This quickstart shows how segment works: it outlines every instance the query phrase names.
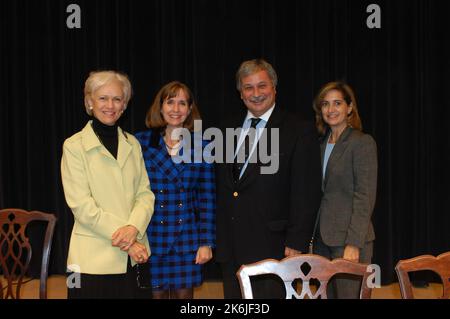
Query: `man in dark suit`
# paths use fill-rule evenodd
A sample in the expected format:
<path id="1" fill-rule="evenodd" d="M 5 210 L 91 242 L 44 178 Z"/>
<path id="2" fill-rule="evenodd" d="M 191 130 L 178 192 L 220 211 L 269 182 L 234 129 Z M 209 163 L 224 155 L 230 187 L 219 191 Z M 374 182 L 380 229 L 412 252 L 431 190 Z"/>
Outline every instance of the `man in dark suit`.
<path id="1" fill-rule="evenodd" d="M 236 136 L 237 144 L 223 153 L 231 152 L 235 154 L 234 161 L 217 165 L 216 175 L 217 187 L 217 238 L 216 259 L 221 265 L 224 283 L 224 298 L 241 298 L 236 272 L 242 264 L 252 263 L 267 258 L 279 259 L 306 251 L 313 232 L 314 224 L 320 201 L 321 186 L 320 151 L 316 132 L 312 124 L 307 124 L 275 105 L 277 75 L 272 66 L 261 58 L 243 62 L 236 75 L 237 87 L 243 101 L 247 108 L 247 114 L 235 118 L 224 124 L 224 128 L 242 128 L 241 132 Z M 273 278 L 260 276 L 252 280 L 255 298 L 278 298 L 284 296 L 284 289 L 281 282 Z M 264 163 L 258 157 L 258 148 L 263 146 L 259 139 L 261 132 L 267 133 L 268 153 L 277 163 L 275 172 L 263 174 Z M 241 151 L 243 146 L 249 150 L 242 155 Z M 271 142 L 273 134 L 278 134 L 278 138 Z M 245 160 L 237 164 L 239 156 Z M 250 134 L 254 126 L 256 133 Z M 247 131 L 249 137 L 246 142 Z"/>

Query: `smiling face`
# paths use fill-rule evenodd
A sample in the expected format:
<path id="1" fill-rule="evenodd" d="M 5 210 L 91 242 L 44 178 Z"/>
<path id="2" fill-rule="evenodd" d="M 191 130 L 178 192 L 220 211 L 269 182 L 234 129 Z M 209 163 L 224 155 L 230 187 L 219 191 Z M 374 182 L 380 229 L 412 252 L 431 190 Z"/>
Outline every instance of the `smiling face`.
<path id="1" fill-rule="evenodd" d="M 166 122 L 168 127 L 183 127 L 183 125 L 190 112 L 190 107 L 187 96 L 183 89 L 179 89 L 176 96 L 172 97 L 167 96 L 164 100 L 161 109 L 161 113 L 163 118 Z"/>
<path id="2" fill-rule="evenodd" d="M 241 79 L 241 98 L 249 110 L 254 116 L 258 117 L 262 115 L 274 105 L 275 101 L 276 91 L 273 83 L 268 74 L 265 70 L 263 70 L 246 76 Z"/>
<path id="3" fill-rule="evenodd" d="M 329 125 L 332 130 L 336 129 L 340 130 L 344 129 L 347 125 L 348 117 L 352 110 L 352 106 L 347 103 L 344 98 L 342 93 L 338 90 L 330 90 L 325 96 L 321 102 L 321 109 L 323 121 Z"/>
<path id="4" fill-rule="evenodd" d="M 92 115 L 96 118 L 102 123 L 106 125 L 113 126 L 121 116 L 125 108 L 125 102 L 123 90 L 121 83 L 118 81 L 111 81 L 102 86 L 92 93 L 88 99 L 89 107 L 92 108 Z"/>

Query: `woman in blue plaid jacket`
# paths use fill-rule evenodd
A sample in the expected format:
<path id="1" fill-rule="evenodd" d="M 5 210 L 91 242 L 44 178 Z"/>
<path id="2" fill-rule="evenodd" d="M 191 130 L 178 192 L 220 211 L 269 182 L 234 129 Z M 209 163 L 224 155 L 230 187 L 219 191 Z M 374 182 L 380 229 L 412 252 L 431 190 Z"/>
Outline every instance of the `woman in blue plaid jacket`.
<path id="1" fill-rule="evenodd" d="M 183 156 L 194 153 L 190 146 L 192 138 L 182 138 L 175 136 L 178 128 L 188 129 L 188 136 L 192 137 L 194 120 L 201 119 L 191 91 L 185 84 L 176 81 L 167 84 L 160 89 L 146 116 L 146 126 L 150 129 L 135 135 L 141 144 L 146 167 L 150 181 L 150 185 L 155 197 L 155 210 L 147 231 L 152 256 L 149 258 L 153 299 L 169 298 L 184 299 L 193 298 L 193 287 L 198 286 L 202 283 L 202 266 L 212 258 L 212 249 L 215 243 L 215 186 L 213 165 L 203 161 L 199 163 Z"/>

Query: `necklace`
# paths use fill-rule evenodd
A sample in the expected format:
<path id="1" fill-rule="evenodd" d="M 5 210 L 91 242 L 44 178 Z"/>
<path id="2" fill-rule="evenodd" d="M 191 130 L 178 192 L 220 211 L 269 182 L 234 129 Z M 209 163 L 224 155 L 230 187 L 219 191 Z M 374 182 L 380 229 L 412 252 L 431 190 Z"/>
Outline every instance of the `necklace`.
<path id="1" fill-rule="evenodd" d="M 180 147 L 181 143 L 179 142 L 177 143 L 173 146 L 168 145 L 164 140 L 164 142 L 167 148 L 171 150 L 178 149 Z"/>
<path id="2" fill-rule="evenodd" d="M 169 153 L 169 154 L 174 155 L 172 154 L 177 154 L 179 149 L 181 146 L 181 141 L 179 141 L 172 146 L 171 146 L 167 143 L 165 139 L 163 139 L 165 145 Z"/>
<path id="3" fill-rule="evenodd" d="M 179 142 L 175 145 L 174 146 L 170 146 L 164 141 L 167 151 L 170 156 L 175 156 L 179 153 L 181 145 L 181 143 Z"/>
<path id="4" fill-rule="evenodd" d="M 167 148 L 171 150 L 178 149 L 180 147 L 181 143 L 181 141 L 176 142 L 173 146 L 171 146 L 167 143 L 165 138 L 163 136 L 163 140 Z"/>

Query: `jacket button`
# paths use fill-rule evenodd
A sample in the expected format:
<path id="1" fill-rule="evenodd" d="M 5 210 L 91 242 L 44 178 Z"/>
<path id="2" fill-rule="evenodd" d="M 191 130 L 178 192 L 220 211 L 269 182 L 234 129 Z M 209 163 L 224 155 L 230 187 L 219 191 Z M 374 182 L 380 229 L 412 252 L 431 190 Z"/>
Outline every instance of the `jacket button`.
<path id="1" fill-rule="evenodd" d="M 239 196 L 238 192 L 234 192 L 233 195 L 234 197 L 238 197 Z"/>
<path id="2" fill-rule="evenodd" d="M 163 222 L 161 219 L 160 224 L 164 224 L 164 220 Z"/>
<path id="3" fill-rule="evenodd" d="M 164 205 L 160 205 L 160 208 L 164 208 Z"/>
<path id="4" fill-rule="evenodd" d="M 181 207 L 184 205 L 181 203 L 179 203 L 178 206 Z"/>
<path id="5" fill-rule="evenodd" d="M 178 224 L 180 224 L 184 221 L 181 219 L 180 219 L 178 220 Z"/>
<path id="6" fill-rule="evenodd" d="M 164 190 L 160 190 L 159 193 L 164 193 Z"/>

